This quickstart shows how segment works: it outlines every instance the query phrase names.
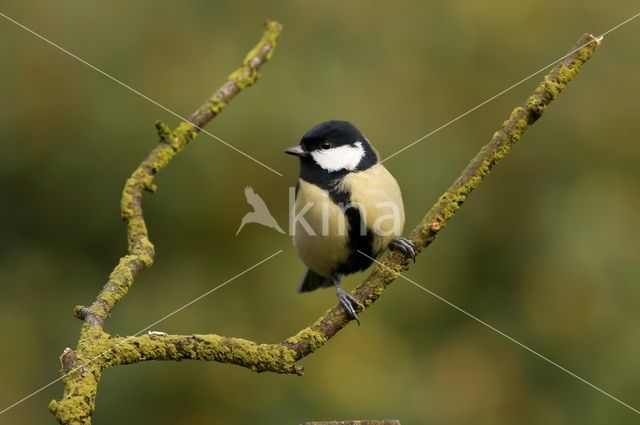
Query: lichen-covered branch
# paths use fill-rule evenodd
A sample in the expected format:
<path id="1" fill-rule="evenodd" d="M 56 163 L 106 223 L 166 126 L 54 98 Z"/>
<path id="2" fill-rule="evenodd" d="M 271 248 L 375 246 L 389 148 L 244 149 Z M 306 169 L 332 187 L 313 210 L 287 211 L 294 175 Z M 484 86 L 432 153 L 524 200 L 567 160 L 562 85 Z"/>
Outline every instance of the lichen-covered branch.
<path id="1" fill-rule="evenodd" d="M 261 40 L 247 55 L 241 67 L 230 74 L 226 82 L 199 108 L 193 113 L 188 122 L 181 122 L 173 132 L 161 122 L 155 123 L 161 141 L 146 157 L 127 180 L 122 193 L 121 214 L 126 223 L 128 246 L 127 255 L 121 258 L 93 303 L 86 307 L 78 305 L 75 309 L 75 316 L 83 320 L 79 340 L 75 351 L 65 350 L 61 359 L 63 365 L 65 390 L 62 400 L 50 402 L 49 409 L 62 424 L 89 424 L 95 405 L 95 398 L 101 371 L 112 364 L 117 364 L 117 354 L 131 354 L 127 344 L 115 349 L 119 339 L 112 338 L 102 330 L 103 324 L 119 301 L 126 295 L 138 273 L 153 264 L 155 251 L 149 237 L 142 209 L 142 198 L 144 191 L 155 192 L 154 178 L 196 135 L 212 119 L 241 91 L 257 81 L 261 66 L 271 58 L 282 28 L 278 22 L 271 21 L 266 23 Z M 211 359 L 219 358 L 232 362 L 233 356 L 216 354 L 214 349 L 207 351 L 209 344 L 214 338 L 204 339 L 200 342 L 192 337 L 182 340 L 184 347 L 198 346 L 204 353 L 199 357 L 204 359 L 211 353 Z M 154 355 L 160 359 L 160 349 L 154 351 Z M 126 363 L 122 357 L 119 363 Z M 138 359 L 143 359 L 144 351 Z M 182 342 L 175 347 L 182 347 Z M 229 344 L 238 342 L 231 340 Z"/>
<path id="2" fill-rule="evenodd" d="M 123 191 L 121 203 L 121 214 L 127 225 L 128 247 L 128 255 L 122 257 L 94 302 L 88 307 L 76 306 L 76 315 L 86 322 L 101 327 L 115 306 L 128 291 L 139 271 L 152 265 L 155 253 L 154 247 L 149 238 L 142 210 L 142 196 L 145 190 L 155 192 L 155 186 L 153 182 L 156 174 L 166 166 L 197 134 L 200 130 L 219 113 L 234 96 L 257 81 L 260 67 L 271 58 L 281 30 L 281 24 L 272 21 L 267 23 L 261 40 L 247 55 L 242 66 L 229 75 L 228 80 L 199 108 L 193 113 L 188 122 L 183 122 L 173 131 L 159 121 L 155 124 L 161 141 L 141 163 L 126 182 Z"/>
<path id="3" fill-rule="evenodd" d="M 125 337 L 113 337 L 102 330 L 104 321 L 129 289 L 137 273 L 153 263 L 154 249 L 148 237 L 141 206 L 143 190 L 154 191 L 153 178 L 198 132 L 210 120 L 215 117 L 232 97 L 257 79 L 259 68 L 271 55 L 281 28 L 278 23 L 269 22 L 261 41 L 247 56 L 243 66 L 230 75 L 228 81 L 200 108 L 190 117 L 190 123 L 183 122 L 173 131 L 161 123 L 156 124 L 161 142 L 146 158 L 127 181 L 122 195 L 122 213 L 127 225 L 129 250 L 114 270 L 96 300 L 88 307 L 76 306 L 76 315 L 84 321 L 76 351 L 66 350 L 61 357 L 63 367 L 65 388 L 63 400 L 50 402 L 49 408 L 63 424 L 88 424 L 95 406 L 95 398 L 101 373 L 106 368 L 152 360 L 175 360 L 194 359 L 236 364 L 258 372 L 266 371 L 301 375 L 304 369 L 296 362 L 318 349 L 349 323 L 350 319 L 340 304 L 329 310 L 314 323 L 281 343 L 261 344 L 252 341 L 215 335 L 173 335 L 159 334 Z M 496 163 L 505 157 L 529 127 L 542 116 L 548 106 L 575 76 L 599 46 L 601 40 L 585 33 L 580 39 L 575 49 L 553 68 L 524 103 L 516 108 L 489 141 L 471 161 L 458 178 L 438 200 L 409 235 L 420 254 L 449 222 L 473 190 L 477 188 Z M 376 267 L 366 280 L 355 289 L 354 294 L 367 309 L 410 264 L 401 254 L 391 253 L 381 266 Z"/>
<path id="4" fill-rule="evenodd" d="M 104 362 L 105 368 L 125 364 L 130 364 L 150 360 L 181 360 L 190 359 L 221 362 L 239 365 L 250 369 L 256 372 L 270 371 L 282 373 L 302 373 L 302 367 L 295 363 L 295 353 L 280 344 L 259 344 L 244 339 L 219 336 L 214 334 L 193 335 L 146 335 L 138 337 L 111 338 L 109 342 L 114 348 Z"/>

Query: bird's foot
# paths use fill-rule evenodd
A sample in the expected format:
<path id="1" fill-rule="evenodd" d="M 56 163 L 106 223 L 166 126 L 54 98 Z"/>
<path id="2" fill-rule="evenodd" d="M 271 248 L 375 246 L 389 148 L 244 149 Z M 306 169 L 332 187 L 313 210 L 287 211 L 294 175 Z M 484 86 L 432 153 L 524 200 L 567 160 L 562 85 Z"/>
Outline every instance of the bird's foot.
<path id="1" fill-rule="evenodd" d="M 355 309 L 359 308 L 364 309 L 364 306 L 354 297 L 349 293 L 338 286 L 336 286 L 336 293 L 339 300 L 342 306 L 346 309 L 348 313 L 351 318 L 357 321 L 358 325 L 361 325 Z"/>
<path id="2" fill-rule="evenodd" d="M 403 237 L 398 239 L 391 241 L 388 246 L 390 250 L 397 251 L 401 253 L 406 257 L 410 257 L 415 264 L 416 256 L 415 247 L 414 243 L 410 240 Z"/>

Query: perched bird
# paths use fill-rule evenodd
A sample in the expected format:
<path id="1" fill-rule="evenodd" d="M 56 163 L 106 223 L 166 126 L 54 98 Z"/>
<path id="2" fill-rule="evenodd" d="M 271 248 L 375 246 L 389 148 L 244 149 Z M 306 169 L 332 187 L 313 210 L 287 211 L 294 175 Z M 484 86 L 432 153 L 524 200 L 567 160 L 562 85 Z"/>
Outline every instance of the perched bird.
<path id="1" fill-rule="evenodd" d="M 247 186 L 245 189 L 245 196 L 247 201 L 254 209 L 254 211 L 248 213 L 243 217 L 240 225 L 236 233 L 236 237 L 243 227 L 248 223 L 257 223 L 274 229 L 281 233 L 285 233 L 270 212 L 265 203 L 260 196 L 255 193 L 251 186 Z"/>
<path id="2" fill-rule="evenodd" d="M 395 179 L 378 160 L 377 153 L 363 134 L 352 123 L 345 121 L 331 120 L 317 125 L 306 132 L 298 145 L 286 149 L 285 153 L 300 157 L 300 172 L 291 224 L 295 251 L 308 268 L 299 287 L 300 292 L 312 291 L 317 288 L 335 286 L 338 299 L 352 318 L 359 322 L 355 309 L 362 306 L 354 297 L 340 287 L 341 276 L 364 270 L 387 248 L 401 252 L 415 261 L 414 245 L 410 240 L 401 237 L 404 220 L 404 208 L 400 189 Z"/>

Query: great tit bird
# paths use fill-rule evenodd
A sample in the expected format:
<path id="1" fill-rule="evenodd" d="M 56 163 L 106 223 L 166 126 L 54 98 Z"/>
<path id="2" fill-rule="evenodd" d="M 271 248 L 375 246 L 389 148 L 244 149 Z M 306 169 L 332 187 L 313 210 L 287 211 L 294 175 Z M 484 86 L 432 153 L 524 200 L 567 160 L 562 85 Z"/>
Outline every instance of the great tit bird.
<path id="1" fill-rule="evenodd" d="M 341 276 L 367 269 L 387 248 L 401 252 L 415 261 L 415 249 L 411 241 L 401 237 L 405 217 L 401 192 L 395 179 L 378 160 L 377 153 L 363 134 L 352 123 L 345 121 L 332 120 L 318 124 L 305 133 L 298 145 L 286 149 L 285 153 L 300 157 L 300 174 L 296 190 L 292 227 L 294 247 L 299 257 L 308 268 L 299 287 L 299 292 L 313 291 L 317 288 L 335 286 L 338 299 L 352 318 L 359 322 L 356 309 L 362 306 L 354 297 L 340 287 Z"/>

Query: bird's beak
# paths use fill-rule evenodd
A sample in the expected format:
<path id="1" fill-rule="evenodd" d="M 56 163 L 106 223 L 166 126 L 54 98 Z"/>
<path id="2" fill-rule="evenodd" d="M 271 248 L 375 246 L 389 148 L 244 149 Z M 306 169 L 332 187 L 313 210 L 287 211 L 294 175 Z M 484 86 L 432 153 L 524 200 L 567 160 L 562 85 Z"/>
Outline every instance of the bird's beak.
<path id="1" fill-rule="evenodd" d="M 286 149 L 284 152 L 288 154 L 300 157 L 305 157 L 309 155 L 309 153 L 303 150 L 303 149 L 300 145 L 296 145 Z"/>

